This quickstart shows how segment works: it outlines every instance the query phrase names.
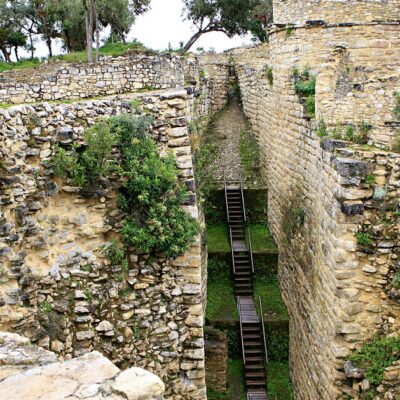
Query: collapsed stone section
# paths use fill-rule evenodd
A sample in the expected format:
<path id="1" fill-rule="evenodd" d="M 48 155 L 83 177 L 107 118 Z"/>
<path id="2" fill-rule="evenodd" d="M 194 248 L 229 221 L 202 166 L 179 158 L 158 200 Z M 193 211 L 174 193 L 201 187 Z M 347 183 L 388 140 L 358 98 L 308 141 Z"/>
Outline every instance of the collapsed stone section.
<path id="1" fill-rule="evenodd" d="M 0 332 L 0 395 L 3 400 L 28 399 L 34 400 L 43 398 L 50 399 L 81 399 L 85 398 L 119 400 L 127 399 L 134 400 L 162 400 L 165 388 L 163 382 L 156 376 L 139 368 L 131 368 L 122 372 L 99 352 L 92 352 L 78 358 L 58 363 L 55 354 L 37 346 L 31 345 L 28 339 L 15 334 Z"/>
<path id="2" fill-rule="evenodd" d="M 70 104 L 40 104 L 0 110 L 2 164 L 1 168 L 0 259 L 2 265 L 0 321 L 1 328 L 23 333 L 33 341 L 65 358 L 80 356 L 97 349 L 101 351 L 121 367 L 141 366 L 161 377 L 167 385 L 166 398 L 205 398 L 203 319 L 205 258 L 200 236 L 187 253 L 175 259 L 168 259 L 141 254 L 131 254 L 128 278 L 123 280 L 120 269 L 111 267 L 99 250 L 101 245 L 115 238 L 123 217 L 116 205 L 118 183 L 111 180 L 99 199 L 86 199 L 78 195 L 79 189 L 54 179 L 48 162 L 52 156 L 56 142 L 69 143 L 81 143 L 83 131 L 101 118 L 130 111 L 136 95 Z M 195 98 L 184 90 L 140 95 L 143 109 L 156 117 L 152 134 L 162 154 L 172 151 L 176 156 L 180 178 L 189 190 L 189 198 L 186 208 L 195 218 L 201 218 L 196 199 L 191 149 L 188 131 L 188 113 L 194 109 Z M 205 111 L 210 102 L 205 99 L 200 102 L 197 112 Z"/>

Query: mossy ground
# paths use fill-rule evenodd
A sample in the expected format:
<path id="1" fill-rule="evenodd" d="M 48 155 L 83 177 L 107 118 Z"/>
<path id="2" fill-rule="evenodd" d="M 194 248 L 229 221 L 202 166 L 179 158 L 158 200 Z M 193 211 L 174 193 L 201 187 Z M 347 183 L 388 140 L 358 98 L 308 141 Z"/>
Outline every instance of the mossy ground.
<path id="1" fill-rule="evenodd" d="M 229 377 L 228 390 L 224 393 L 216 391 L 212 389 L 208 388 L 207 392 L 207 396 L 208 400 L 245 400 L 246 396 L 244 384 L 244 376 L 242 360 L 240 359 L 229 359 L 228 364 L 228 371 Z"/>
<path id="2" fill-rule="evenodd" d="M 251 224 L 249 227 L 253 251 L 254 252 L 276 253 L 277 249 L 276 245 L 267 225 L 264 223 L 260 223 L 256 224 Z M 230 247 L 228 230 L 225 224 L 211 225 L 211 224 L 207 226 L 207 244 L 209 253 L 216 253 L 231 252 Z"/>
<path id="3" fill-rule="evenodd" d="M 294 399 L 292 385 L 290 379 L 290 375 L 288 362 L 278 361 L 270 361 L 267 368 L 268 384 L 268 391 L 270 399 L 285 400 L 290 400 Z"/>

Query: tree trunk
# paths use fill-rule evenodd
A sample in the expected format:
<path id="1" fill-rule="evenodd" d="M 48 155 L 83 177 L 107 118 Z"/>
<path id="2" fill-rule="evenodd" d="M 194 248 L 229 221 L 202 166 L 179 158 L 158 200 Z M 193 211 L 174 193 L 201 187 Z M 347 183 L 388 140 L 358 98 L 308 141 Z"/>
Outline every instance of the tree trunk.
<path id="1" fill-rule="evenodd" d="M 20 61 L 18 51 L 18 46 L 15 46 L 14 49 L 16 60 L 18 62 Z"/>
<path id="2" fill-rule="evenodd" d="M 11 62 L 11 60 L 10 55 L 11 55 L 7 50 L 6 48 L 1 48 L 0 50 L 3 54 L 3 56 L 6 62 Z"/>
<path id="3" fill-rule="evenodd" d="M 34 51 L 33 38 L 32 31 L 30 30 L 29 29 L 28 33 L 30 44 L 30 50 L 31 56 L 30 54 L 30 59 L 33 60 L 34 56 Z M 32 23 L 31 29 L 32 29 L 33 24 Z"/>
<path id="4" fill-rule="evenodd" d="M 205 31 L 201 30 L 197 32 L 190 38 L 190 39 L 185 46 L 181 49 L 180 54 L 182 56 L 188 51 L 201 36 Z"/>
<path id="5" fill-rule="evenodd" d="M 53 55 L 52 50 L 52 46 L 51 39 L 48 35 L 46 38 L 46 44 L 48 48 L 49 52 L 49 57 L 51 58 Z"/>
<path id="6" fill-rule="evenodd" d="M 92 18 L 91 7 L 88 8 L 86 0 L 82 0 L 85 14 L 85 18 L 86 38 L 86 44 L 88 60 L 88 64 L 93 63 L 93 50 L 92 46 L 93 30 L 93 22 Z M 92 1 L 94 0 L 89 0 Z"/>
<path id="7" fill-rule="evenodd" d="M 96 8 L 95 0 L 93 0 L 92 4 L 95 22 L 96 49 L 96 63 L 98 63 L 99 59 L 100 38 L 100 33 L 99 20 Z"/>

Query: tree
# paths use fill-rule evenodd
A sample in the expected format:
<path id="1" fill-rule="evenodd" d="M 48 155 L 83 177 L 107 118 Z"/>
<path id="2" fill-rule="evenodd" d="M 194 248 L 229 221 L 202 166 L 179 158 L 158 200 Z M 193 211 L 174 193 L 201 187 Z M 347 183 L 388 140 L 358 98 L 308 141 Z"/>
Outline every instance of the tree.
<path id="1" fill-rule="evenodd" d="M 8 40 L 9 46 L 13 48 L 15 53 L 16 60 L 19 61 L 18 47 L 22 47 L 27 45 L 26 37 L 22 32 L 18 31 L 12 31 L 8 37 Z"/>
<path id="2" fill-rule="evenodd" d="M 19 61 L 18 48 L 26 45 L 26 37 L 21 31 L 20 25 L 17 21 L 17 17 L 14 13 L 14 11 L 11 3 L 5 0 L 0 0 L 0 49 L 6 62 L 11 62 L 11 53 L 14 48 L 15 55 L 18 62 Z"/>
<path id="3" fill-rule="evenodd" d="M 197 29 L 197 31 L 189 40 L 180 53 L 185 54 L 200 37 L 202 35 L 209 32 L 223 32 L 229 37 L 236 35 L 243 35 L 250 31 L 261 41 L 267 41 L 267 36 L 262 22 L 257 16 L 255 10 L 261 4 L 261 0 L 184 0 L 187 19 L 192 20 Z"/>

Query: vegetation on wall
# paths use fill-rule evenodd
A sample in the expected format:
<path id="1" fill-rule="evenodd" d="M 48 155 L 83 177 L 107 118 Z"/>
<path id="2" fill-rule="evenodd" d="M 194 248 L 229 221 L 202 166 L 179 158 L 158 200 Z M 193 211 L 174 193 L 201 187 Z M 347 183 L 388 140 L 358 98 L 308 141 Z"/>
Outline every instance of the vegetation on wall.
<path id="1" fill-rule="evenodd" d="M 190 245 L 199 230 L 198 222 L 189 215 L 182 207 L 187 200 L 187 190 L 179 183 L 178 172 L 174 156 L 170 153 L 165 157 L 160 157 L 156 144 L 148 134 L 153 119 L 147 116 L 135 116 L 124 114 L 97 123 L 84 134 L 85 146 L 80 148 L 76 146 L 68 151 L 58 145 L 53 161 L 54 172 L 61 177 L 68 178 L 84 189 L 96 190 L 101 187 L 110 174 L 123 182 L 118 203 L 120 208 L 127 214 L 121 230 L 122 238 L 126 246 L 145 253 L 162 253 L 169 257 L 174 257 L 184 252 Z M 111 256 L 121 254 L 116 250 Z M 113 155 L 118 149 L 120 154 Z"/>
<path id="2" fill-rule="evenodd" d="M 354 365 L 365 370 L 365 376 L 373 387 L 379 386 L 382 382 L 384 377 L 384 370 L 396 361 L 400 360 L 400 336 L 392 337 L 387 337 L 377 336 L 365 343 L 361 349 L 350 355 L 349 359 L 352 363 Z"/>
<path id="3" fill-rule="evenodd" d="M 296 67 L 292 67 L 292 77 L 294 89 L 297 95 L 301 98 L 305 98 L 306 109 L 306 113 L 308 117 L 313 118 L 315 117 L 315 102 L 316 82 L 317 76 L 311 73 L 308 66 L 301 71 Z"/>
<path id="4" fill-rule="evenodd" d="M 331 130 L 329 130 L 324 121 L 321 120 L 319 126 L 317 130 L 317 135 L 320 137 L 330 136 L 335 139 L 348 141 L 357 144 L 367 144 L 369 139 L 369 133 L 373 127 L 364 121 L 358 125 L 352 124 L 338 124 Z"/>
<path id="5" fill-rule="evenodd" d="M 273 85 L 274 76 L 273 75 L 273 71 L 272 67 L 267 67 L 264 72 L 264 76 L 268 81 L 270 85 Z"/>
<path id="6" fill-rule="evenodd" d="M 395 100 L 394 115 L 397 120 L 400 120 L 400 92 L 395 92 L 394 94 Z"/>

